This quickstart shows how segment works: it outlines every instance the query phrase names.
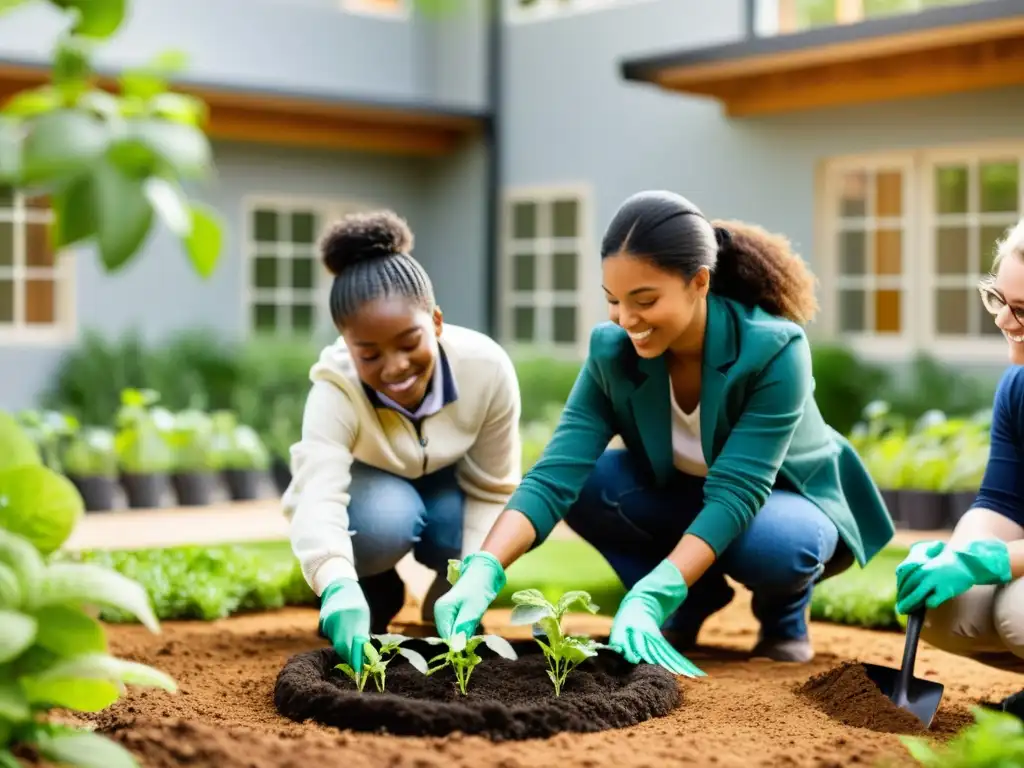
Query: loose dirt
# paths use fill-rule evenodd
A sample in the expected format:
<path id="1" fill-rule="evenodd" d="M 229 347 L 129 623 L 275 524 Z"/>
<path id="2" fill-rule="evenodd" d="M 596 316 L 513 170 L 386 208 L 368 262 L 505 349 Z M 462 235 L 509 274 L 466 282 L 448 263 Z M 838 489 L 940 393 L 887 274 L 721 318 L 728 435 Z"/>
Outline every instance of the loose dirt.
<path id="1" fill-rule="evenodd" d="M 483 737 L 457 734 L 426 738 L 347 732 L 312 723 L 296 724 L 277 713 L 273 699 L 275 681 L 288 658 L 326 646 L 316 633 L 317 613 L 310 610 L 286 610 L 208 623 L 167 623 L 158 637 L 137 626 L 110 628 L 111 651 L 118 656 L 156 666 L 174 676 L 181 688 L 177 694 L 131 689 L 126 698 L 91 720 L 138 756 L 146 768 L 308 768 L 312 765 L 383 766 L 409 768 L 534 768 L 557 765 L 561 768 L 676 766 L 830 768 L 853 765 L 915 766 L 895 733 L 879 732 L 878 722 L 854 719 L 840 706 L 814 699 L 815 686 L 829 678 L 859 690 L 845 662 L 856 661 L 898 666 L 903 647 L 903 635 L 820 624 L 811 626 L 818 657 L 809 665 L 781 664 L 748 658 L 758 631 L 742 592 L 731 606 L 708 622 L 700 636 L 701 648 L 688 656 L 709 675 L 705 678 L 678 680 L 684 703 L 669 714 L 626 728 L 587 734 L 560 734 L 547 739 L 495 743 Z M 1024 688 L 1024 677 L 951 656 L 921 643 L 915 675 L 945 683 L 945 694 L 931 734 L 944 739 L 970 719 L 966 709 L 981 701 L 997 701 Z M 506 626 L 507 612 L 489 614 L 484 627 L 513 639 L 529 639 L 529 628 Z M 571 632 L 607 633 L 608 622 L 590 617 L 570 617 L 567 623 Z M 842 700 L 851 690 L 838 685 L 833 693 Z M 392 631 L 409 632 L 400 622 Z"/>
<path id="2" fill-rule="evenodd" d="M 555 698 L 546 660 L 536 643 L 529 639 L 512 644 L 519 657 L 514 661 L 501 658 L 482 646 L 477 651 L 483 660 L 471 673 L 466 695 L 461 694 L 450 666 L 426 677 L 398 656 L 387 667 L 385 692 L 378 693 L 370 679 L 361 694 L 350 679 L 333 668 L 340 660 L 331 648 L 292 656 L 277 679 L 274 696 L 278 712 L 298 722 L 309 720 L 359 731 L 385 731 L 399 735 L 442 736 L 457 732 L 485 735 L 494 740 L 546 738 L 561 732 L 587 733 L 635 725 L 652 717 L 668 715 L 682 700 L 681 692 L 673 675 L 659 666 L 629 664 L 619 654 L 604 652 L 571 671 L 559 696 Z M 417 640 L 404 645 L 428 659 L 437 655 L 440 649 Z"/>

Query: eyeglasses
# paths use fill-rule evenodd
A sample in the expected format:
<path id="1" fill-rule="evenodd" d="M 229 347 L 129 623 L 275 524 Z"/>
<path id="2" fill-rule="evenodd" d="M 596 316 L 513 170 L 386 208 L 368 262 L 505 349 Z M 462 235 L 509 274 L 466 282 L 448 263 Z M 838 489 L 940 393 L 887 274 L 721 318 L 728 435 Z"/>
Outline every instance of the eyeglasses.
<path id="1" fill-rule="evenodd" d="M 1004 307 L 1008 306 L 1006 300 L 999 292 L 994 289 L 989 281 L 984 280 L 977 286 L 984 306 L 987 311 L 994 316 L 998 315 Z M 1024 327 L 1024 308 L 1016 307 L 1010 305 L 1010 311 L 1017 323 Z"/>

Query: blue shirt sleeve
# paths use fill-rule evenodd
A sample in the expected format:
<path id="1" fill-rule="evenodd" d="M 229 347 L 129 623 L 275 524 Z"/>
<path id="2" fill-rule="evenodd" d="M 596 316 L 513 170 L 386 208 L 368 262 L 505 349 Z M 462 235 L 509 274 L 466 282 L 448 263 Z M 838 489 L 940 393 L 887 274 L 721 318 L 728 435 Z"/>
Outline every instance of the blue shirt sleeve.
<path id="1" fill-rule="evenodd" d="M 1004 374 L 997 388 L 994 402 L 990 442 L 990 454 L 979 493 L 971 508 L 983 508 L 999 513 L 1020 525 L 1024 526 L 1024 366 L 1012 366 Z"/>

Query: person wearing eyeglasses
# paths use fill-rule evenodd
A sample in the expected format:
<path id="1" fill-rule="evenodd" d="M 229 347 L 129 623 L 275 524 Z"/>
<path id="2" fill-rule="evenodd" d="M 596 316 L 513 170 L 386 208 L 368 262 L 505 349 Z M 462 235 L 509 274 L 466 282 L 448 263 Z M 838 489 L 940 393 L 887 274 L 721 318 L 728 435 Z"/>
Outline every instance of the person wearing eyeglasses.
<path id="1" fill-rule="evenodd" d="M 982 301 L 1006 339 L 1011 366 L 1004 372 L 995 394 L 990 441 L 990 454 L 978 495 L 947 541 L 925 541 L 914 544 L 905 560 L 897 568 L 897 611 L 904 615 L 926 607 L 922 637 L 937 648 L 1005 670 L 1024 671 L 1024 550 L 1024 219 L 999 242 L 992 273 L 979 284 Z"/>

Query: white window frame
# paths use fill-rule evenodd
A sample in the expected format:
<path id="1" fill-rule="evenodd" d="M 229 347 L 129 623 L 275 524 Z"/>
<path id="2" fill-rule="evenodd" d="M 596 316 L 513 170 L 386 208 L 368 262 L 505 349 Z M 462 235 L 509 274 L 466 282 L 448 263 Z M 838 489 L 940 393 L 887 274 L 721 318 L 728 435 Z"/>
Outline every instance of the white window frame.
<path id="1" fill-rule="evenodd" d="M 385 20 L 405 21 L 412 17 L 412 0 L 398 0 L 394 9 L 381 7 L 370 0 L 340 0 L 342 11 L 356 15 L 368 16 Z"/>
<path id="2" fill-rule="evenodd" d="M 588 256 L 593 253 L 593 191 L 590 185 L 583 183 L 569 183 L 556 185 L 508 187 L 502 195 L 500 264 L 498 279 L 500 296 L 498 334 L 503 346 L 513 354 L 536 353 L 565 358 L 582 359 L 586 354 L 591 329 L 595 324 L 600 303 L 590 297 L 601 298 L 599 269 L 588 266 Z M 578 254 L 576 297 L 576 344 L 557 344 L 552 341 L 519 342 L 514 339 L 514 323 L 511 310 L 517 306 L 531 306 L 537 308 L 537 330 L 542 339 L 550 336 L 546 310 L 565 304 L 557 294 L 565 294 L 545 287 L 551 272 L 550 258 L 559 246 L 570 247 Z M 528 240 L 516 240 L 513 236 L 513 210 L 516 203 L 531 203 L 546 204 L 567 198 L 576 202 L 579 228 L 576 238 L 539 237 Z M 532 243 L 537 259 L 537 277 L 540 285 L 528 294 L 533 299 L 525 304 L 512 287 L 514 258 L 524 243 Z"/>
<path id="3" fill-rule="evenodd" d="M 18 190 L 13 190 L 11 207 L 0 205 L 0 221 L 13 223 L 13 265 L 0 267 L 0 279 L 14 281 L 14 315 L 12 323 L 0 322 L 0 344 L 15 346 L 35 346 L 64 345 L 74 341 L 77 334 L 76 277 L 75 252 L 72 248 L 55 251 L 53 267 L 29 267 L 26 263 L 26 224 L 52 225 L 53 210 L 28 209 L 25 204 L 26 195 Z M 54 322 L 48 325 L 26 324 L 25 316 L 24 282 L 32 279 L 45 279 L 54 281 Z"/>
<path id="4" fill-rule="evenodd" d="M 318 251 L 317 239 L 330 223 L 349 213 L 370 210 L 372 205 L 351 199 L 265 194 L 256 194 L 243 197 L 241 208 L 242 257 L 241 284 L 243 301 L 241 306 L 242 328 L 246 337 L 255 337 L 260 333 L 254 326 L 252 311 L 264 291 L 273 291 L 275 307 L 290 306 L 295 295 L 294 290 L 291 286 L 268 289 L 258 289 L 253 284 L 253 262 L 262 246 L 255 240 L 253 225 L 254 212 L 259 209 L 273 210 L 279 213 L 298 211 L 314 211 L 319 218 L 320 231 L 316 232 L 311 248 L 314 259 L 314 286 L 311 292 L 314 309 L 314 323 L 310 332 L 315 335 L 331 324 L 327 314 L 331 283 Z"/>
<path id="5" fill-rule="evenodd" d="M 934 293 L 941 284 L 967 288 L 967 282 L 941 279 L 935 272 L 935 232 L 937 217 L 934 207 L 934 172 L 937 165 L 960 164 L 973 168 L 981 161 L 1016 159 L 1020 162 L 1018 217 L 1024 217 L 1024 142 L 994 141 L 990 142 L 932 147 L 896 153 L 878 153 L 830 158 L 824 161 L 816 219 L 815 249 L 824 257 L 814 264 L 823 289 L 821 322 L 829 338 L 848 344 L 865 358 L 890 361 L 908 359 L 918 352 L 925 352 L 941 360 L 952 362 L 1001 364 L 1006 360 L 1006 341 L 998 336 L 949 337 L 936 334 L 935 321 L 938 308 Z M 870 333 L 853 335 L 840 333 L 838 316 L 839 260 L 837 228 L 838 185 L 842 172 L 885 166 L 905 168 L 909 193 L 903 218 L 908 222 L 904 237 L 903 266 L 908 292 L 902 305 L 905 323 L 898 341 Z M 1011 215 L 967 213 L 969 223 L 990 216 L 998 218 Z M 974 173 L 969 180 L 972 209 L 978 189 Z M 968 248 L 976 249 L 976 237 L 968 240 Z M 970 299 L 980 303 L 980 298 L 973 294 Z"/>
<path id="6" fill-rule="evenodd" d="M 572 0 L 568 3 L 564 0 L 538 0 L 533 7 L 524 8 L 519 5 L 518 0 L 504 0 L 506 20 L 511 23 L 528 23 L 568 17 L 652 1 L 653 0 Z"/>

